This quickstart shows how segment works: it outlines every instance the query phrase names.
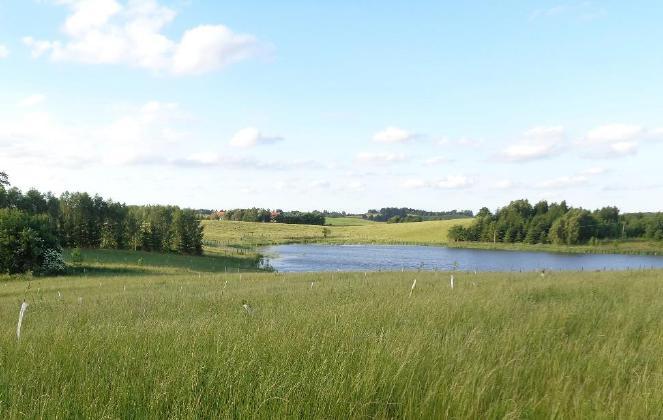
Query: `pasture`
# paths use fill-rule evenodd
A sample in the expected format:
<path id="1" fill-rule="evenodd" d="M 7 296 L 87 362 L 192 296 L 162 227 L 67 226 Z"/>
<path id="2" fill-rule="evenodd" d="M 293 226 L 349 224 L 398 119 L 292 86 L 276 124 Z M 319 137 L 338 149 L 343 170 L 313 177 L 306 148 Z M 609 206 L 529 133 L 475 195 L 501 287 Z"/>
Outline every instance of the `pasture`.
<path id="1" fill-rule="evenodd" d="M 462 219 L 393 224 L 373 222 L 355 219 L 359 222 L 331 220 L 332 226 L 294 225 L 274 223 L 264 223 L 221 221 L 203 221 L 205 243 L 211 247 L 230 247 L 251 248 L 259 246 L 290 243 L 357 243 L 442 245 L 448 243 L 447 233 L 450 227 L 456 224 L 468 225 L 473 219 Z M 359 223 L 354 225 L 350 223 Z"/>
<path id="2" fill-rule="evenodd" d="M 167 268 L 139 254 L 86 256 L 98 269 L 63 278 L 4 278 L 0 283 L 0 418 L 113 418 L 131 416 L 137 418 L 263 418 L 286 417 L 349 418 L 451 418 L 662 418 L 663 409 L 663 271 L 579 273 L 521 273 L 483 274 L 455 273 L 454 289 L 450 288 L 450 272 L 287 274 L 252 272 L 228 273 L 204 260 L 171 260 Z M 28 303 L 20 340 L 15 336 L 19 308 L 24 300 Z"/>

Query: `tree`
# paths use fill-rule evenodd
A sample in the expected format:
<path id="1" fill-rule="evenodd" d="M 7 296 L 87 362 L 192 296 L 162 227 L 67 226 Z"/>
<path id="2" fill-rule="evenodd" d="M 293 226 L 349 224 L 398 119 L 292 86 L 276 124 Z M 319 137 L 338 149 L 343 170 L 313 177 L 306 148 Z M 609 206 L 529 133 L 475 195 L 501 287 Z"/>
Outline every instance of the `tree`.
<path id="1" fill-rule="evenodd" d="M 57 253 L 61 252 L 55 232 L 53 231 L 46 215 L 30 215 L 23 211 L 16 209 L 0 209 L 0 272 L 11 274 L 17 274 L 31 271 L 37 275 L 45 271 L 44 264 L 46 257 L 52 258 L 53 252 Z"/>
<path id="2" fill-rule="evenodd" d="M 173 212 L 174 240 L 175 249 L 180 253 L 198 255 L 202 254 L 202 245 L 203 229 L 199 222 L 195 212 L 192 210 L 181 210 L 177 208 Z"/>
<path id="3" fill-rule="evenodd" d="M 0 172 L 0 188 L 4 188 L 5 186 L 9 186 L 10 184 L 8 177 L 8 176 L 5 172 L 1 171 Z"/>

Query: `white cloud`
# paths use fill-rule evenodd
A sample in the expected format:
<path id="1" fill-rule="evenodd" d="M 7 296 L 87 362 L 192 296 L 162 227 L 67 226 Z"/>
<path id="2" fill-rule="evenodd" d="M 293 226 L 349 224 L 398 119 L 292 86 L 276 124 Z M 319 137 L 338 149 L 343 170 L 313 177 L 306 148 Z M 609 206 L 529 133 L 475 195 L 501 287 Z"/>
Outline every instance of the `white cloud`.
<path id="1" fill-rule="evenodd" d="M 551 126 L 549 127 L 536 127 L 529 130 L 524 133 L 522 140 L 505 148 L 499 156 L 507 161 L 518 162 L 528 161 L 547 158 L 559 153 L 566 138 L 566 133 L 564 128 L 560 126 Z"/>
<path id="2" fill-rule="evenodd" d="M 424 161 L 425 165 L 430 166 L 435 166 L 451 162 L 451 160 L 443 156 L 434 156 Z"/>
<path id="3" fill-rule="evenodd" d="M 21 108 L 26 108 L 33 107 L 40 104 L 44 102 L 46 98 L 44 95 L 40 94 L 34 94 L 26 97 L 19 101 L 17 105 Z"/>
<path id="4" fill-rule="evenodd" d="M 130 164 L 145 163 L 154 163 L 161 160 L 157 153 L 163 153 L 188 135 L 178 127 L 183 113 L 176 104 L 152 101 L 138 107 L 132 107 L 108 122 L 94 125 L 87 125 L 81 121 L 66 121 L 47 111 L 34 111 L 28 108 L 21 114 L 10 119 L 0 120 L 0 156 L 13 159 L 18 162 L 49 166 L 68 166 L 84 163 Z"/>
<path id="5" fill-rule="evenodd" d="M 648 136 L 647 135 L 648 140 L 657 141 L 662 141 L 663 139 L 663 128 L 657 128 L 649 131 Z"/>
<path id="6" fill-rule="evenodd" d="M 175 11 L 159 4 L 156 0 L 131 0 L 124 3 L 114 0 L 62 0 L 58 3 L 70 9 L 70 14 L 65 21 L 62 30 L 66 38 L 62 40 L 37 40 L 31 37 L 24 37 L 23 42 L 31 48 L 33 57 L 49 54 L 51 59 L 57 61 L 71 61 L 92 64 L 120 64 L 181 75 L 205 73 L 221 69 L 230 64 L 256 56 L 262 49 L 255 36 L 235 33 L 224 25 L 202 25 L 186 30 L 179 41 L 171 39 L 162 33 L 166 25 L 172 22 L 176 15 Z"/>
<path id="7" fill-rule="evenodd" d="M 600 167 L 594 167 L 586 169 L 580 172 L 581 175 L 598 175 L 603 174 L 607 172 L 607 169 Z"/>
<path id="8" fill-rule="evenodd" d="M 408 189 L 430 188 L 437 189 L 463 189 L 471 187 L 475 182 L 471 179 L 462 175 L 450 175 L 438 180 L 428 181 L 420 179 L 410 179 L 401 183 L 401 187 Z"/>
<path id="9" fill-rule="evenodd" d="M 354 180 L 356 181 L 351 181 L 344 184 L 338 189 L 351 192 L 361 192 L 365 191 L 366 187 L 366 185 L 360 181 Z"/>
<path id="10" fill-rule="evenodd" d="M 406 130 L 396 127 L 390 126 L 381 131 L 376 133 L 373 137 L 373 141 L 380 143 L 387 143 L 389 144 L 406 142 L 412 140 L 417 137 L 417 135 Z"/>
<path id="11" fill-rule="evenodd" d="M 497 181 L 494 185 L 494 188 L 500 189 L 504 190 L 513 188 L 517 185 L 514 182 L 508 179 L 503 179 L 505 180 L 501 180 Z"/>
<path id="12" fill-rule="evenodd" d="M 407 158 L 404 154 L 400 153 L 359 153 L 356 157 L 356 161 L 364 163 L 385 164 L 401 162 L 406 160 Z"/>
<path id="13" fill-rule="evenodd" d="M 542 182 L 537 185 L 538 188 L 551 189 L 557 189 L 568 188 L 586 184 L 589 180 L 588 176 L 578 175 L 572 176 L 564 176 L 552 179 Z"/>
<path id="14" fill-rule="evenodd" d="M 585 156 L 592 158 L 614 158 L 636 154 L 640 145 L 643 141 L 663 139 L 663 129 L 648 129 L 640 125 L 620 124 L 609 124 L 597 127 L 587 132 L 580 144 L 585 150 Z"/>
<path id="15" fill-rule="evenodd" d="M 230 146 L 241 148 L 249 148 L 257 146 L 276 143 L 283 140 L 283 138 L 276 136 L 264 136 L 257 128 L 249 127 L 240 130 L 234 135 L 230 141 Z"/>
<path id="16" fill-rule="evenodd" d="M 0 44 L 0 59 L 4 59 L 8 57 L 10 53 L 10 50 L 5 45 L 1 44 Z"/>
<path id="17" fill-rule="evenodd" d="M 174 54 L 173 61 L 173 72 L 177 74 L 196 74 L 208 72 L 223 68 L 228 65 L 253 57 L 258 51 L 258 41 L 254 36 L 248 35 L 236 34 L 223 25 L 204 25 L 186 31 Z"/>
<path id="18" fill-rule="evenodd" d="M 587 141 L 591 143 L 609 143 L 626 142 L 635 140 L 642 136 L 645 130 L 641 126 L 621 124 L 609 124 L 595 128 L 589 131 L 586 136 Z"/>
<path id="19" fill-rule="evenodd" d="M 607 170 L 601 167 L 592 167 L 572 175 L 558 177 L 541 182 L 535 185 L 536 188 L 549 189 L 560 189 L 571 188 L 587 184 L 592 179 L 607 172 Z"/>

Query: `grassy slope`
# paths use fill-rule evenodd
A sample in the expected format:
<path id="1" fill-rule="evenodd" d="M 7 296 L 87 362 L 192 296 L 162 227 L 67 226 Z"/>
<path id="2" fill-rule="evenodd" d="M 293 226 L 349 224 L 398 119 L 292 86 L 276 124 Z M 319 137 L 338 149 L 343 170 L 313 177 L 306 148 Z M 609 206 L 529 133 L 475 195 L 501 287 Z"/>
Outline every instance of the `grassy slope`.
<path id="1" fill-rule="evenodd" d="M 219 246 L 236 246 L 249 247 L 263 245 L 302 242 L 344 243 L 400 243 L 423 244 L 446 244 L 448 228 L 456 224 L 470 224 L 472 219 L 459 219 L 455 220 L 394 224 L 368 222 L 362 225 L 352 226 L 330 226 L 326 227 L 330 232 L 326 239 L 323 235 L 323 227 L 306 225 L 290 225 L 271 223 L 232 222 L 222 221 L 204 221 L 205 233 L 205 240 Z"/>
<path id="2" fill-rule="evenodd" d="M 367 225 L 377 223 L 372 221 L 364 219 L 357 217 L 328 217 L 324 220 L 326 224 L 332 226 L 356 226 Z"/>
<path id="3" fill-rule="evenodd" d="M 197 256 L 124 250 L 92 249 L 82 249 L 83 262 L 73 270 L 82 273 L 92 273 L 101 275 L 130 274 L 168 273 L 172 274 L 192 272 L 216 272 L 237 271 L 238 267 L 242 271 L 255 271 L 260 258 L 257 254 L 246 253 L 242 255 L 229 255 L 215 249 L 205 250 L 206 256 Z M 64 255 L 67 262 L 71 264 L 70 250 L 65 250 Z"/>
<path id="4" fill-rule="evenodd" d="M 195 263 L 182 271 L 169 268 L 139 276 L 109 275 L 0 282 L 0 418 L 38 417 L 139 418 L 268 418 L 291 417 L 358 418 L 362 417 L 456 418 L 661 418 L 663 414 L 663 289 L 663 272 L 554 273 L 544 278 L 530 274 L 456 274 L 456 289 L 448 288 L 448 275 L 440 273 L 338 273 L 289 275 L 262 273 L 216 274 Z M 20 343 L 15 338 L 17 311 L 23 298 L 29 303 Z M 245 298 L 255 311 L 247 315 L 240 305 Z M 407 298 L 414 277 L 418 283 L 411 298 Z"/>

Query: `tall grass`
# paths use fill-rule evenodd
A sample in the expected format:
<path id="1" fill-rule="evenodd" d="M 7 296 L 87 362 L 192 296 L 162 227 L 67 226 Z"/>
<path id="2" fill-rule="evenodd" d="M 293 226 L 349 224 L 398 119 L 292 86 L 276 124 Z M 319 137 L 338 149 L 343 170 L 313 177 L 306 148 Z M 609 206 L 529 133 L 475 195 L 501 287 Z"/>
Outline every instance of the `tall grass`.
<path id="1" fill-rule="evenodd" d="M 663 271 L 642 271 L 601 273 L 548 273 L 543 280 L 537 273 L 470 274 L 455 272 L 455 289 L 449 289 L 449 273 L 416 273 L 416 291 L 409 297 L 414 273 L 351 273 L 302 274 L 248 273 L 239 274 L 166 272 L 142 275 L 40 279 L 0 283 L 0 418 L 120 418 L 272 418 L 287 417 L 350 418 L 376 417 L 443 418 L 663 418 Z M 20 343 L 15 340 L 16 315 L 24 298 L 30 305 L 30 313 L 24 320 Z M 250 304 L 251 314 L 242 305 Z"/>

